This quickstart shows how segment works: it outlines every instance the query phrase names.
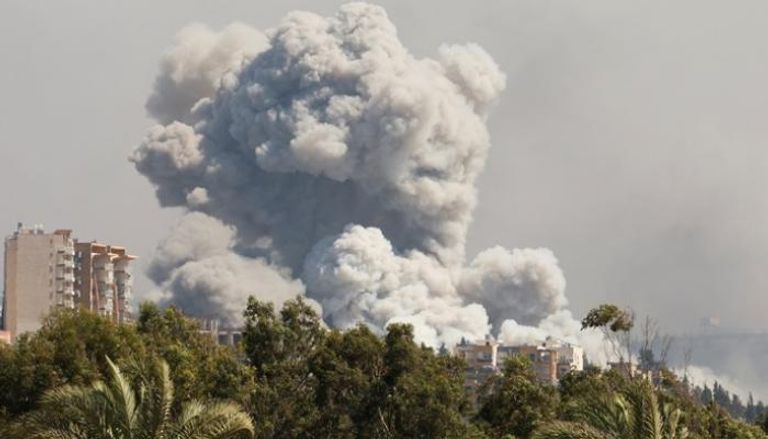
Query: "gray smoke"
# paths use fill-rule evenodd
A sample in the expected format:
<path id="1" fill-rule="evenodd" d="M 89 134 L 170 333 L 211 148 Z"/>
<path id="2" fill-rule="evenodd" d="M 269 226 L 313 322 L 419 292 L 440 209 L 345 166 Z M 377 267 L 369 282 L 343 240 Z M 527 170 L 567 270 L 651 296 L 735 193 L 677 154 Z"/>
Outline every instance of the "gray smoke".
<path id="1" fill-rule="evenodd" d="M 380 330 L 393 321 L 414 323 L 418 339 L 432 345 L 456 342 L 460 337 L 479 338 L 502 329 L 508 319 L 523 330 L 542 331 L 566 313 L 565 280 L 553 254 L 545 249 L 506 250 L 498 247 L 483 252 L 465 269 L 465 240 L 476 202 L 475 182 L 484 165 L 490 143 L 485 118 L 505 85 L 505 77 L 490 56 L 477 45 L 444 45 L 435 59 L 414 57 L 401 43 L 383 8 L 363 3 L 344 4 L 331 18 L 305 12 L 290 13 L 278 27 L 263 34 L 240 26 L 217 33 L 196 27 L 181 33 L 165 60 L 147 107 L 158 122 L 132 156 L 137 169 L 153 183 L 162 206 L 181 206 L 193 212 L 158 250 L 151 268 L 152 278 L 167 290 L 171 300 L 189 311 L 223 316 L 235 323 L 247 294 L 282 301 L 286 295 L 274 293 L 274 283 L 282 281 L 281 291 L 297 292 L 300 278 L 308 296 L 321 304 L 325 321 L 342 328 L 362 321 Z M 570 328 L 559 333 L 576 338 Z"/>
<path id="2" fill-rule="evenodd" d="M 162 298 L 164 302 L 181 305 L 187 313 L 198 316 L 220 318 L 228 325 L 239 325 L 248 295 L 255 295 L 280 305 L 286 300 L 304 293 L 304 288 L 300 281 L 292 280 L 288 273 L 270 265 L 265 259 L 245 257 L 235 252 L 236 231 L 219 220 L 199 212 L 191 212 L 183 217 L 164 241 L 159 244 L 148 269 L 148 275 L 165 293 Z"/>
<path id="3" fill-rule="evenodd" d="M 148 113 L 160 123 L 167 124 L 177 120 L 182 121 L 188 120 L 191 108 L 202 98 L 212 96 L 217 88 L 223 75 L 228 72 L 238 72 L 243 65 L 267 47 L 266 35 L 244 24 L 233 23 L 220 32 L 216 32 L 202 24 L 192 24 L 187 26 L 178 33 L 173 48 L 164 55 L 160 65 L 160 73 L 156 79 L 153 93 L 149 98 L 146 105 Z"/>

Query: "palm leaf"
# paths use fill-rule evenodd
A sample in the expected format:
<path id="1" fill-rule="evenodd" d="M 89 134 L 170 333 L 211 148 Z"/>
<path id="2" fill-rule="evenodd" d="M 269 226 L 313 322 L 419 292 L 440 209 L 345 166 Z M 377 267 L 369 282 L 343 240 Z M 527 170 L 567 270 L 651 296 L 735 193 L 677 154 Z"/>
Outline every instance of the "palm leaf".
<path id="1" fill-rule="evenodd" d="M 556 421 L 537 429 L 531 437 L 531 439 L 609 439 L 608 435 L 589 425 L 582 423 L 577 423 Z"/>
<path id="2" fill-rule="evenodd" d="M 89 386 L 65 386 L 48 391 L 41 400 L 39 409 L 22 416 L 2 433 L 3 439 L 215 439 L 230 439 L 253 438 L 254 428 L 251 420 L 241 408 L 233 403 L 223 402 L 206 403 L 194 401 L 183 406 L 182 412 L 174 423 L 172 416 L 173 388 L 168 365 L 164 361 L 154 363 L 149 367 L 140 367 L 135 382 L 131 383 L 108 357 L 109 380 L 105 382 L 96 382 Z"/>
<path id="3" fill-rule="evenodd" d="M 250 417 L 243 412 L 240 407 L 235 404 L 226 402 L 217 402 L 209 404 L 205 404 L 198 401 L 194 401 L 185 405 L 173 430 L 172 437 L 180 439 L 207 439 L 211 438 L 224 439 L 231 439 L 254 436 L 254 428 Z"/>

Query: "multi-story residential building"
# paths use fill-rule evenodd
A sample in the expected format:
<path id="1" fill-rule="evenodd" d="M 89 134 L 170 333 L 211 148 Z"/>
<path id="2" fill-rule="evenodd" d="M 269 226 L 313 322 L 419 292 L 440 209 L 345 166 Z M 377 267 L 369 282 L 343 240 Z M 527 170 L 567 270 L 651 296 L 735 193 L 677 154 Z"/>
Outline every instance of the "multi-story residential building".
<path id="1" fill-rule="evenodd" d="M 556 384 L 559 378 L 558 373 L 558 364 L 559 358 L 557 349 L 550 348 L 545 345 L 522 345 L 520 346 L 499 346 L 498 353 L 499 367 L 502 368 L 505 360 L 514 355 L 519 355 L 529 359 L 538 381 L 543 383 Z"/>
<path id="2" fill-rule="evenodd" d="M 468 366 L 465 372 L 465 388 L 470 389 L 476 388 L 485 381 L 488 377 L 497 372 L 497 354 L 498 344 L 492 337 L 488 336 L 482 341 L 472 343 L 462 338 L 461 342 L 456 346 L 455 351 L 456 355 L 464 359 Z"/>
<path id="3" fill-rule="evenodd" d="M 502 372 L 504 363 L 508 358 L 514 355 L 524 356 L 529 359 L 538 381 L 544 383 L 555 384 L 571 370 L 583 370 L 584 362 L 584 353 L 581 347 L 549 338 L 543 343 L 539 345 L 505 345 L 496 343 L 491 337 L 487 337 L 483 342 L 471 343 L 463 339 L 456 347 L 455 353 L 467 362 L 465 388 L 475 388 L 492 374 Z"/>
<path id="4" fill-rule="evenodd" d="M 213 318 L 192 318 L 199 326 L 200 333 L 211 337 L 214 341 L 220 345 L 229 346 L 236 346 L 242 341 L 242 330 L 235 328 L 221 326 L 219 319 Z"/>
<path id="5" fill-rule="evenodd" d="M 455 351 L 457 355 L 465 360 L 469 367 L 479 368 L 488 367 L 494 368 L 497 363 L 497 355 L 498 343 L 491 337 L 489 336 L 481 342 L 472 343 L 462 338 L 461 342 L 456 346 Z"/>
<path id="6" fill-rule="evenodd" d="M 137 258 L 128 254 L 124 247 L 94 242 L 75 242 L 75 288 L 79 295 L 78 302 L 81 307 L 105 316 L 110 317 L 117 322 L 123 322 L 131 319 L 130 299 L 132 295 L 132 282 L 130 270 L 130 262 Z"/>
<path id="7" fill-rule="evenodd" d="M 41 226 L 26 228 L 20 223 L 14 233 L 5 239 L 4 291 L 0 340 L 7 339 L 14 340 L 19 334 L 39 329 L 43 316 L 56 307 L 71 308 L 81 307 L 111 318 L 117 322 L 123 322 L 131 318 L 130 302 L 132 283 L 129 264 L 135 257 L 128 254 L 123 247 L 102 244 L 94 242 L 80 243 L 73 238 L 71 230 L 58 230 L 47 234 Z"/>
<path id="8" fill-rule="evenodd" d="M 575 370 L 579 371 L 584 369 L 584 350 L 582 347 L 569 343 L 556 340 L 550 337 L 544 342 L 543 346 L 554 350 L 558 353 L 557 370 L 557 379 L 559 380 L 568 373 Z"/>
<path id="9" fill-rule="evenodd" d="M 74 286 L 74 244 L 70 230 L 57 230 L 52 233 L 46 233 L 41 225 L 26 229 L 20 222 L 16 231 L 5 240 L 4 294 L 3 305 L 3 329 L 8 331 L 11 341 L 22 333 L 37 330 L 41 325 L 42 317 L 54 307 L 74 308 L 76 297 Z"/>

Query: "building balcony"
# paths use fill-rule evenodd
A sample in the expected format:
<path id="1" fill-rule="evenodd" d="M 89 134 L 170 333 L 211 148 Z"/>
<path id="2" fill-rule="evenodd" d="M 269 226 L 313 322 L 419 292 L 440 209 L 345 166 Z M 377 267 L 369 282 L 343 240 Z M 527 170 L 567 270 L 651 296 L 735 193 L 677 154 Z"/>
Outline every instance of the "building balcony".
<path id="1" fill-rule="evenodd" d="M 130 298 L 132 295 L 132 289 L 119 289 L 118 287 L 117 293 L 117 297 L 122 300 L 126 300 Z"/>
<path id="2" fill-rule="evenodd" d="M 55 279 L 56 279 L 58 283 L 59 281 L 64 282 L 74 283 L 75 279 L 74 274 L 72 273 L 62 272 L 64 273 L 57 272 L 56 275 Z"/>

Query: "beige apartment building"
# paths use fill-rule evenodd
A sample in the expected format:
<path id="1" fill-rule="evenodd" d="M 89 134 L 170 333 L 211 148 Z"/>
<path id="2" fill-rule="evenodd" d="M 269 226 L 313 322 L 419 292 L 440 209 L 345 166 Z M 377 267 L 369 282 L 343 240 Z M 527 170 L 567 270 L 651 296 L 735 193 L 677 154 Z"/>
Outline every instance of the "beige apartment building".
<path id="1" fill-rule="evenodd" d="M 558 373 L 559 355 L 556 349 L 550 348 L 545 345 L 523 345 L 519 346 L 500 346 L 497 353 L 497 358 L 500 369 L 502 368 L 505 361 L 511 356 L 518 355 L 528 358 L 538 381 L 542 383 L 552 384 L 556 384 L 559 377 Z"/>
<path id="2" fill-rule="evenodd" d="M 1 338 L 10 338 L 11 342 L 21 333 L 34 331 L 40 328 L 43 316 L 56 307 L 69 308 L 81 307 L 111 318 L 118 323 L 131 319 L 130 300 L 132 293 L 132 282 L 129 263 L 136 258 L 128 254 L 124 247 L 91 242 L 78 242 L 72 236 L 72 230 L 58 230 L 47 234 L 40 225 L 28 229 L 19 223 L 17 230 L 5 240 L 4 288 Z"/>
<path id="3" fill-rule="evenodd" d="M 81 307 L 105 316 L 110 317 L 116 322 L 124 322 L 131 319 L 130 300 L 132 293 L 132 282 L 129 263 L 137 257 L 127 254 L 125 247 L 111 245 L 95 242 L 76 242 L 75 247 L 75 289 L 79 294 L 78 302 Z"/>
<path id="4" fill-rule="evenodd" d="M 483 341 L 471 342 L 464 339 L 455 347 L 454 352 L 466 361 L 467 367 L 465 374 L 465 388 L 471 390 L 478 387 L 493 374 L 502 373 L 505 361 L 511 356 L 518 355 L 528 358 L 538 381 L 542 383 L 555 384 L 570 371 L 584 369 L 584 350 L 579 346 L 549 338 L 540 344 L 503 345 L 498 343 L 488 335 Z"/>
<path id="5" fill-rule="evenodd" d="M 74 244 L 70 230 L 57 230 L 52 233 L 45 233 L 41 225 L 28 229 L 19 223 L 17 230 L 5 240 L 4 298 L 3 302 L 3 330 L 8 331 L 11 341 L 22 333 L 40 329 L 42 317 L 49 312 L 52 307 L 64 307 L 71 308 L 75 307 L 74 270 Z"/>

